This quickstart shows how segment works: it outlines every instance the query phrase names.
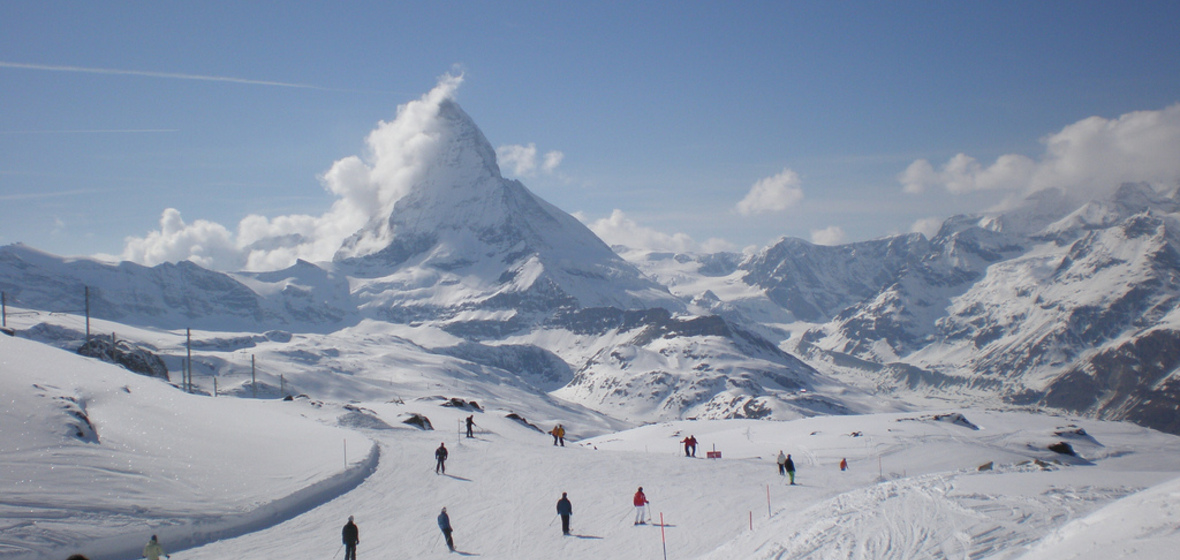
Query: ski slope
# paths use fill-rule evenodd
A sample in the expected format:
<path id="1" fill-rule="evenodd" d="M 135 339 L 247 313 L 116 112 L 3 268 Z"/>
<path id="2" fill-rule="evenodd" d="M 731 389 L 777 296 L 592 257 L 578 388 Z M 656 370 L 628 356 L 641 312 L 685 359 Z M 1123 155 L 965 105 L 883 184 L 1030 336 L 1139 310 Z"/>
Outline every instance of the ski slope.
<path id="1" fill-rule="evenodd" d="M 1170 503 L 1180 476 L 1180 438 L 1126 424 L 987 410 L 961 410 L 965 422 L 924 412 L 813 418 L 788 422 L 742 420 L 669 422 L 614 432 L 572 413 L 567 430 L 593 436 L 555 448 L 551 437 L 506 416 L 510 409 L 548 431 L 557 402 L 482 400 L 480 409 L 447 407 L 431 392 L 352 403 L 306 398 L 287 401 L 186 395 L 166 384 L 27 340 L 0 337 L 0 374 L 5 404 L 0 434 L 0 559 L 60 557 L 79 551 L 95 559 L 132 559 L 153 532 L 176 559 L 273 558 L 341 558 L 340 529 L 351 514 L 360 526 L 359 558 L 448 558 L 434 519 L 447 506 L 459 554 L 493 559 L 614 558 L 740 558 L 1051 558 L 1060 550 L 1086 551 L 1080 537 L 1100 538 L 1121 557 L 1157 558 L 1143 543 L 1174 548 L 1180 515 Z M 74 397 L 95 427 L 99 441 L 85 441 L 66 429 L 72 417 L 57 396 Z M 643 485 L 658 525 L 634 526 L 631 495 Z M 773 461 L 780 449 L 792 454 L 798 469 L 797 486 L 785 485 Z M 563 491 L 573 503 L 572 537 L 562 537 L 554 506 Z M 446 476 L 434 474 L 433 451 L 443 441 L 450 450 Z M 427 416 L 436 430 L 425 431 L 399 421 L 412 412 Z M 697 458 L 685 458 L 679 441 L 691 433 L 701 442 Z M 463 438 L 457 428 L 468 414 L 476 419 L 477 438 Z M 1054 442 L 1069 441 L 1080 457 L 1067 457 L 1046 449 Z M 1105 537 L 1085 528 L 1087 523 L 1110 527 L 1113 515 L 1120 521 Z M 837 469 L 841 457 L 850 461 L 848 472 Z M 715 446 L 723 458 L 703 459 Z"/>

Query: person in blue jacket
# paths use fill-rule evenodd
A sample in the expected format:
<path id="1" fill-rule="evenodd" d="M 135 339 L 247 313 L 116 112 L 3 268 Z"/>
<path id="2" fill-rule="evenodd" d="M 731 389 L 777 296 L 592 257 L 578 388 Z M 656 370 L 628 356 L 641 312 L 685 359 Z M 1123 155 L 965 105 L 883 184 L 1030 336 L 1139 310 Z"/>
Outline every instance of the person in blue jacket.
<path id="1" fill-rule="evenodd" d="M 455 551 L 452 535 L 453 530 L 450 523 L 450 520 L 445 507 L 443 507 L 437 519 L 438 524 L 443 533 L 448 548 L 451 552 Z"/>
<path id="2" fill-rule="evenodd" d="M 567 493 L 563 492 L 561 498 L 557 503 L 557 513 L 561 518 L 563 535 L 570 535 L 570 528 L 569 523 L 572 512 L 572 505 L 567 496 Z"/>

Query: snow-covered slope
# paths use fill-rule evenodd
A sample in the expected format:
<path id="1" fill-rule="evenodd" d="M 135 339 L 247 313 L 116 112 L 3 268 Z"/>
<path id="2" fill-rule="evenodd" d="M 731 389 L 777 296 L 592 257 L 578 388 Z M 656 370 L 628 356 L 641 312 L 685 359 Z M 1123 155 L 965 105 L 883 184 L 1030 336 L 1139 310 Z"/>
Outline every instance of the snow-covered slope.
<path id="1" fill-rule="evenodd" d="M 459 555 L 511 559 L 660 557 L 697 558 L 810 558 L 1019 557 L 1051 533 L 1077 534 L 1070 526 L 1122 498 L 1180 477 L 1180 438 L 1131 425 L 1039 415 L 971 410 L 818 417 L 786 422 L 750 420 L 675 421 L 624 431 L 586 423 L 574 408 L 562 421 L 575 435 L 559 448 L 544 432 L 553 421 L 538 421 L 553 404 L 538 396 L 517 401 L 492 395 L 477 408 L 432 397 L 441 387 L 402 387 L 403 398 L 344 403 L 315 397 L 281 401 L 186 395 L 157 379 L 138 376 L 26 340 L 0 336 L 4 396 L 16 394 L 0 424 L 0 489 L 6 497 L 0 508 L 0 559 L 59 557 L 78 551 L 98 560 L 134 558 L 150 534 L 158 534 L 167 551 L 184 558 L 274 557 L 325 558 L 340 555 L 340 527 L 351 514 L 360 526 L 359 557 L 446 558 L 434 519 L 442 507 L 449 509 Z M 650 517 L 664 526 L 635 526 L 630 497 L 641 485 L 652 503 Z M 573 537 L 561 537 L 553 506 L 564 491 L 574 503 Z M 779 476 L 773 459 L 780 449 L 792 454 L 798 471 L 795 487 Z M 1123 526 L 1161 527 L 1157 508 L 1127 512 Z M 721 459 L 685 458 L 680 441 L 691 433 L 701 442 L 698 457 L 716 449 Z M 450 451 L 445 477 L 434 473 L 433 450 L 443 441 Z M 98 436 L 79 435 L 72 402 L 85 412 Z M 435 430 L 426 431 L 400 421 L 413 413 L 428 417 Z M 468 415 L 475 419 L 475 438 L 462 437 L 457 428 Z M 1047 448 L 1069 442 L 1073 457 Z M 77 401 L 39 395 L 51 388 Z M 843 457 L 851 467 L 842 473 L 836 466 Z"/>
<path id="2" fill-rule="evenodd" d="M 186 394 L 156 379 L 133 374 L 121 368 L 22 339 L 0 336 L 0 486 L 0 558 L 64 557 L 75 550 L 86 550 L 97 557 L 135 557 L 144 535 L 156 532 L 175 545 L 189 546 L 271 525 L 350 490 L 377 467 L 378 449 L 363 434 L 307 420 L 290 403 L 229 398 L 207 398 Z"/>

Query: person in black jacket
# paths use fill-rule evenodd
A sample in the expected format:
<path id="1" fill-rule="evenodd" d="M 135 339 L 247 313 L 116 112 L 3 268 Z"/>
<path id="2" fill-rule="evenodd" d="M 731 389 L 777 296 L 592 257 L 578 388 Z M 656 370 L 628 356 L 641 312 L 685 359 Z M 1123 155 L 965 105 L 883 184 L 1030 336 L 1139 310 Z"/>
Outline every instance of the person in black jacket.
<path id="1" fill-rule="evenodd" d="M 342 531 L 342 538 L 345 551 L 344 560 L 356 560 L 356 547 L 359 542 L 359 531 L 357 526 L 355 525 L 353 516 L 350 516 Z"/>
<path id="2" fill-rule="evenodd" d="M 572 505 L 567 496 L 567 493 L 563 492 L 561 498 L 557 503 L 557 514 L 562 518 L 562 529 L 563 535 L 570 535 L 569 521 L 572 514 Z"/>
<path id="3" fill-rule="evenodd" d="M 435 454 L 437 462 L 436 463 L 436 474 L 440 473 L 445 474 L 445 462 L 448 456 L 448 451 L 445 447 L 445 442 L 440 444 L 440 447 L 436 450 Z"/>
<path id="4" fill-rule="evenodd" d="M 450 521 L 449 516 L 445 507 L 443 507 L 437 519 L 438 524 L 445 537 L 446 544 L 451 552 L 455 551 L 452 535 L 453 530 Z"/>

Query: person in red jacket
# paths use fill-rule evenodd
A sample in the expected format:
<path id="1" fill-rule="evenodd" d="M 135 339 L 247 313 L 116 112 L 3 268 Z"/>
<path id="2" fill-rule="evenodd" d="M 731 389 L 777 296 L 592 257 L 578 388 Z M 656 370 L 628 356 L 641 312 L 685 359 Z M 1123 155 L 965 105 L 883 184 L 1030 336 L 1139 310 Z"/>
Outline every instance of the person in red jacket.
<path id="1" fill-rule="evenodd" d="M 693 435 L 688 436 L 690 437 L 685 438 L 682 442 L 684 444 L 686 457 L 695 457 L 695 453 L 697 445 L 697 441 Z"/>
<path id="2" fill-rule="evenodd" d="M 646 510 L 646 505 L 649 503 L 643 491 L 643 487 L 639 487 L 633 498 L 633 503 L 636 509 L 636 516 L 635 525 L 646 524 L 644 519 Z"/>

